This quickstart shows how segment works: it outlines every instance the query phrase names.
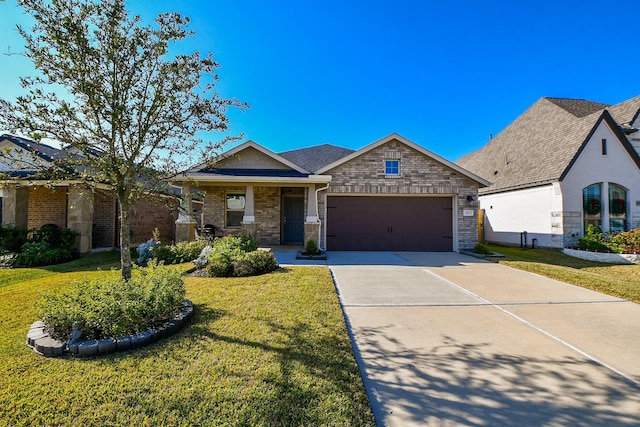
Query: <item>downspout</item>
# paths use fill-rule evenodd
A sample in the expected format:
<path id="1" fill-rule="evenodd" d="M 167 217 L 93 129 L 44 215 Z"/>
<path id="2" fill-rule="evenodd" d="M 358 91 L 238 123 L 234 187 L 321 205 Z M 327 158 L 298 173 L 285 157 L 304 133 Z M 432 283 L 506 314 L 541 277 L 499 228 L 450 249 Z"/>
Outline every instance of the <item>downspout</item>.
<path id="1" fill-rule="evenodd" d="M 318 196 L 320 191 L 327 190 L 331 184 L 327 183 L 326 187 L 319 188 L 315 190 L 316 206 L 316 210 L 319 205 L 318 202 Z M 320 219 L 320 214 L 321 213 L 317 212 L 317 216 L 319 225 L 318 234 L 318 246 L 320 246 L 321 238 L 322 223 Z M 319 248 L 322 250 L 326 250 L 326 248 Z M 325 208 L 325 213 L 326 211 L 326 206 Z"/>

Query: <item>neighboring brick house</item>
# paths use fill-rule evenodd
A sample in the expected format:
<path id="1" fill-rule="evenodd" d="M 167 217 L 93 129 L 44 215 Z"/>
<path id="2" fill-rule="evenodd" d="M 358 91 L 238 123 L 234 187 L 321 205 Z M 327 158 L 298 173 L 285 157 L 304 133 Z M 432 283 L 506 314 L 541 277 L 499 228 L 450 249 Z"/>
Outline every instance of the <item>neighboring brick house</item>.
<path id="1" fill-rule="evenodd" d="M 0 183 L 0 217 L 2 226 L 12 226 L 22 228 L 38 228 L 45 224 L 53 224 L 75 230 L 79 234 L 77 245 L 82 254 L 98 248 L 113 248 L 119 246 L 119 219 L 118 204 L 115 196 L 107 185 L 97 185 L 90 190 L 79 182 L 67 180 L 50 182 L 43 179 L 37 179 L 37 171 L 34 166 L 28 166 L 0 156 L 0 172 L 6 174 L 7 178 Z M 155 228 L 159 229 L 161 240 L 173 241 L 178 202 L 175 198 L 151 197 L 137 202 L 132 208 L 132 244 L 138 244 L 150 239 Z M 3 134 L 0 138 L 0 152 L 11 150 L 34 151 L 38 153 L 38 159 L 43 165 L 61 155 L 61 150 L 23 138 Z"/>
<path id="2" fill-rule="evenodd" d="M 575 246 L 589 224 L 601 227 L 604 232 L 616 232 L 640 227 L 640 158 L 637 151 L 640 146 L 640 96 L 613 106 L 587 100 L 543 97 L 539 100 L 481 149 L 458 160 L 457 164 L 490 181 L 491 185 L 480 190 L 480 207 L 484 213 L 484 233 L 487 241 L 516 245 L 524 242 L 525 232 L 528 245 L 535 238 L 539 246 L 560 248 Z"/>
<path id="3" fill-rule="evenodd" d="M 200 218 L 197 223 L 214 226 L 226 234 L 248 233 L 254 235 L 262 245 L 303 244 L 312 239 L 328 250 L 456 251 L 473 247 L 477 240 L 477 188 L 487 186 L 488 182 L 397 134 L 392 134 L 356 151 L 327 144 L 275 154 L 251 140 L 223 154 L 212 167 L 201 166 L 188 171 L 175 180 L 183 184 L 183 193 L 188 195 L 197 190 L 205 194 Z M 177 240 L 192 239 L 196 220 L 184 214 L 177 222 Z M 186 212 L 193 212 L 187 198 Z"/>

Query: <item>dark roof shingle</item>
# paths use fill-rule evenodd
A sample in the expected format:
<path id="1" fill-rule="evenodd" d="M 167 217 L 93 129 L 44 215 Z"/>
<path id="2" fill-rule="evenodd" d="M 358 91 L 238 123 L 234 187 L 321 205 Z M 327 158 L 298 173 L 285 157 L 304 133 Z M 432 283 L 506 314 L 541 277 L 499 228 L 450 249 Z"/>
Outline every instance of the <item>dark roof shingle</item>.
<path id="1" fill-rule="evenodd" d="M 528 187 L 559 180 L 570 165 L 584 142 L 603 114 L 606 107 L 618 124 L 631 121 L 640 107 L 640 96 L 610 107 L 604 104 L 587 101 L 542 97 L 499 134 L 482 148 L 459 159 L 456 163 L 487 180 L 493 184 L 481 191 L 485 193 L 504 191 L 514 188 Z"/>
<path id="2" fill-rule="evenodd" d="M 302 167 L 306 170 L 313 172 L 318 170 L 322 167 L 338 160 L 356 151 L 349 149 L 328 144 L 323 144 L 315 146 L 278 153 L 282 157 Z"/>

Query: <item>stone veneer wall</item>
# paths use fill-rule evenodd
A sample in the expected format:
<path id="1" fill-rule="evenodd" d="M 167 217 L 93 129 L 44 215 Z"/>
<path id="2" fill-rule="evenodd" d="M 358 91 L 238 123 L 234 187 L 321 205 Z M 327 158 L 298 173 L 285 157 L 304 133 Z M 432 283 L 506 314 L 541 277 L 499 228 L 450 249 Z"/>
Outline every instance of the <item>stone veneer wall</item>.
<path id="1" fill-rule="evenodd" d="M 56 187 L 50 188 L 39 186 L 29 187 L 28 202 L 28 217 L 27 228 L 38 228 L 45 224 L 54 224 L 62 228 L 67 227 L 67 187 Z"/>
<path id="2" fill-rule="evenodd" d="M 333 176 L 327 195 L 340 194 L 408 195 L 423 196 L 431 195 L 452 196 L 457 195 L 458 249 L 472 248 L 477 242 L 477 201 L 478 183 L 429 158 L 398 141 L 392 140 L 361 155 L 325 173 Z M 400 176 L 384 176 L 384 160 L 400 159 Z M 321 218 L 324 236 L 325 210 L 325 202 L 324 197 L 322 201 Z M 468 207 L 466 198 L 469 194 L 476 200 L 474 207 Z M 471 208 L 474 212 L 473 216 L 464 216 L 462 212 Z"/>

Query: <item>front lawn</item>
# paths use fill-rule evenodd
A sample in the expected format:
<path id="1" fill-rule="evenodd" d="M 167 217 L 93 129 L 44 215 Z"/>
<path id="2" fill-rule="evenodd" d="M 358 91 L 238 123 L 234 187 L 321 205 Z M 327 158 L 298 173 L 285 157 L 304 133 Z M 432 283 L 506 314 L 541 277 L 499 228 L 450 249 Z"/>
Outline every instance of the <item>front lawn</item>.
<path id="1" fill-rule="evenodd" d="M 549 249 L 536 249 L 509 247 L 494 245 L 487 245 L 491 251 L 505 255 L 505 259 L 495 259 L 499 263 L 535 273 L 618 297 L 640 303 L 640 265 L 615 265 L 584 260 L 566 255 L 559 250 Z"/>
<path id="2" fill-rule="evenodd" d="M 87 258 L 75 264 L 48 269 L 0 270 L 0 420 L 3 425 L 244 425 L 375 425 L 354 357 L 330 274 L 325 267 L 303 267 L 282 269 L 267 275 L 246 278 L 220 279 L 190 277 L 186 279 L 187 297 L 193 301 L 196 311 L 194 320 L 177 335 L 141 349 L 94 359 L 45 358 L 34 353 L 23 343 L 29 326 L 34 320 L 34 305 L 42 293 L 67 286 L 70 278 L 85 278 L 120 273 L 108 270 L 96 271 L 96 265 L 108 266 L 114 260 L 104 255 L 95 265 Z M 188 263 L 173 268 L 188 268 Z"/>

